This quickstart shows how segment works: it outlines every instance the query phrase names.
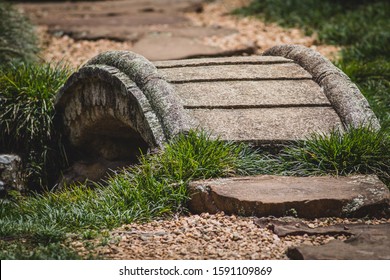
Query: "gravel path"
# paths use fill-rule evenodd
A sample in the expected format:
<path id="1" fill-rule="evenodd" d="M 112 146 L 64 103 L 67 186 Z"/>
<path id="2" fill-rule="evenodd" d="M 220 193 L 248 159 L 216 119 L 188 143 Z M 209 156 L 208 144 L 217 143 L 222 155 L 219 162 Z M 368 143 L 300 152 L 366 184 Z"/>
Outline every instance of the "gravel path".
<path id="1" fill-rule="evenodd" d="M 152 259 L 203 259 L 218 259 L 222 260 L 243 259 L 287 259 L 285 252 L 288 247 L 303 244 L 318 246 L 324 244 L 334 239 L 345 240 L 345 236 L 314 235 L 290 236 L 280 238 L 268 229 L 261 228 L 254 223 L 255 218 L 251 217 L 228 216 L 223 213 L 212 215 L 205 213 L 200 215 L 180 216 L 170 220 L 161 220 L 143 224 L 134 223 L 122 226 L 110 232 L 107 241 L 102 245 L 102 238 L 86 242 L 76 241 L 70 244 L 84 256 L 91 254 L 100 259 L 141 259 L 145 260 Z M 364 223 L 368 224 L 389 223 L 390 219 L 372 220 L 329 218 L 311 220 L 301 220 L 310 227 L 315 227 L 339 224 Z M 281 220 L 295 220 L 290 217 L 281 218 Z M 85 249 L 93 247 L 93 249 Z"/>

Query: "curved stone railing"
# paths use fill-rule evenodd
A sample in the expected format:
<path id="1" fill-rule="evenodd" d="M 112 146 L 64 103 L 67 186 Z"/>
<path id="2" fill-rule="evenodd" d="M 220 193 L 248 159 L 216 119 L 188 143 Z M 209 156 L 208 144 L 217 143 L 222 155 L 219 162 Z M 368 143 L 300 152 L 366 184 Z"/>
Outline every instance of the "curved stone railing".
<path id="1" fill-rule="evenodd" d="M 141 56 L 130 52 L 121 51 L 103 53 L 87 62 L 82 68 L 71 76 L 57 95 L 55 106 L 62 125 L 64 134 L 72 147 L 76 147 L 79 152 L 85 154 L 81 157 L 101 157 L 108 160 L 132 159 L 138 155 L 140 150 L 144 152 L 149 148 L 158 147 L 168 139 L 181 132 L 188 130 L 188 121 L 180 103 L 169 84 L 160 78 L 154 65 Z"/>
<path id="2" fill-rule="evenodd" d="M 273 47 L 264 52 L 264 56 L 277 56 L 292 59 L 312 75 L 314 80 L 323 88 L 324 92 L 341 119 L 344 125 L 356 127 L 363 125 L 369 125 L 374 129 L 379 129 L 380 125 L 378 120 L 372 111 L 367 101 L 353 82 L 349 78 L 346 74 L 336 67 L 326 58 L 317 52 L 309 48 L 298 45 L 282 45 Z"/>

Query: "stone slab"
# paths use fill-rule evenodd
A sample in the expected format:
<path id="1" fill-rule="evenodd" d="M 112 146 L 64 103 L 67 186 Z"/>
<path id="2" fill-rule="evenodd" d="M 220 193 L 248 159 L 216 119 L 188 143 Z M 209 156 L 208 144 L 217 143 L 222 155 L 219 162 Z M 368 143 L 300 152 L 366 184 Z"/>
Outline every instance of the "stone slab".
<path id="1" fill-rule="evenodd" d="M 330 106 L 330 103 L 320 87 L 313 80 L 283 80 L 279 81 L 271 80 L 266 80 L 262 81 L 231 81 L 219 82 L 191 83 L 175 84 L 174 88 L 183 101 L 185 108 L 233 108 L 274 107 L 305 106 Z"/>
<path id="2" fill-rule="evenodd" d="M 166 68 L 159 69 L 159 73 L 168 81 L 174 83 L 194 82 L 211 81 L 217 80 L 221 81 L 232 80 L 253 80 L 276 79 L 310 79 L 313 77 L 300 66 L 294 63 L 284 63 L 280 64 L 276 64 L 264 65 L 260 64 L 224 65 L 213 65 L 205 67 L 188 67 Z"/>
<path id="3" fill-rule="evenodd" d="M 331 107 L 288 107 L 284 108 L 266 108 L 244 109 L 187 109 L 189 115 L 195 119 L 199 124 L 199 126 L 205 129 L 214 135 L 218 135 L 223 140 L 250 142 L 256 145 L 277 143 L 286 141 L 303 140 L 315 132 L 326 133 L 330 132 L 333 128 L 342 127 L 339 117 Z"/>
<path id="4" fill-rule="evenodd" d="M 155 61 L 154 64 L 158 69 L 169 68 L 187 67 L 194 66 L 200 66 L 223 65 L 227 65 L 250 64 L 267 64 L 286 63 L 290 63 L 294 61 L 283 57 L 271 56 L 238 56 L 236 57 L 229 57 L 211 58 L 213 59 L 207 58 L 193 59 L 179 60 L 159 61 Z"/>
<path id="5" fill-rule="evenodd" d="M 271 217 L 267 217 L 255 218 L 254 223 L 261 228 L 266 228 L 270 230 L 279 237 L 293 236 L 312 235 L 332 235 L 330 236 L 340 235 L 349 236 L 358 235 L 365 231 L 370 229 L 370 225 L 366 224 L 359 223 L 355 224 L 338 224 L 327 226 L 320 226 L 314 227 L 316 225 L 301 221 L 303 220 L 301 219 L 289 216 L 285 217 L 277 218 Z M 384 213 L 384 218 L 387 214 L 389 213 Z"/>
<path id="6" fill-rule="evenodd" d="M 390 260 L 390 224 L 371 225 L 357 225 L 359 226 L 349 225 L 351 231 L 354 235 L 350 238 L 344 241 L 337 240 L 333 240 L 324 245 L 318 246 L 303 245 L 296 247 L 290 247 L 287 251 L 287 255 L 290 259 L 311 260 Z"/>
<path id="7" fill-rule="evenodd" d="M 190 199 L 189 208 L 194 213 L 208 212 L 213 213 L 223 211 L 228 214 L 237 214 L 247 216 L 283 216 L 294 210 L 300 218 L 337 217 L 358 217 L 379 214 L 390 207 L 390 191 L 376 176 L 362 175 L 335 178 L 327 176 L 319 177 L 296 177 L 261 175 L 262 176 L 241 177 L 192 182 L 189 186 Z"/>
<path id="8" fill-rule="evenodd" d="M 221 52 L 219 48 L 208 46 L 198 42 L 197 38 L 181 37 L 174 37 L 169 33 L 159 33 L 157 34 L 152 34 L 146 35 L 140 40 L 134 44 L 132 51 L 139 53 L 148 58 L 149 60 L 170 59 L 178 57 L 184 57 L 201 55 L 206 56 L 211 56 Z"/>

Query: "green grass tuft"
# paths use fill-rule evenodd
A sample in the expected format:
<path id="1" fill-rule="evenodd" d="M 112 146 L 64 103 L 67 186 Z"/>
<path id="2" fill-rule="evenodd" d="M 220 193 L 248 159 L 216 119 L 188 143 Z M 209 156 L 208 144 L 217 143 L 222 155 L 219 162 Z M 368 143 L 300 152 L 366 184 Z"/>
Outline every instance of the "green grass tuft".
<path id="1" fill-rule="evenodd" d="M 41 244 L 37 244 L 31 243 L 27 241 L 13 241 L 5 240 L 7 241 L 0 240 L 0 259 L 15 260 L 56 260 L 81 259 L 81 257 L 73 250 L 60 243 Z"/>
<path id="2" fill-rule="evenodd" d="M 325 174 L 342 175 L 357 174 L 376 174 L 389 184 L 390 182 L 390 137 L 382 131 L 374 131 L 368 127 L 350 128 L 345 132 L 338 130 L 334 130 L 329 135 L 319 134 L 312 135 L 308 140 L 297 143 L 285 148 L 280 157 L 284 163 L 283 169 L 288 173 L 292 175 L 305 176 L 316 174 L 324 175 Z"/>
<path id="3" fill-rule="evenodd" d="M 77 233 L 79 238 L 88 239 L 96 237 L 96 233 L 132 222 L 144 222 L 186 211 L 187 193 L 187 185 L 190 180 L 239 175 L 261 174 L 300 175 L 304 176 L 326 174 L 343 175 L 353 173 L 374 173 L 385 179 L 390 179 L 389 161 L 390 141 L 388 136 L 382 132 L 376 132 L 365 128 L 355 129 L 351 128 L 345 133 L 335 131 L 327 136 L 315 135 L 306 141 L 287 146 L 279 155 L 271 155 L 256 151 L 243 144 L 236 144 L 213 139 L 207 133 L 191 131 L 186 135 L 180 135 L 165 145 L 159 153 L 141 156 L 139 165 L 123 169 L 108 179 L 106 187 L 97 185 L 93 190 L 83 186 L 72 186 L 55 193 L 49 193 L 0 201 L 0 239 L 26 240 L 28 247 L 19 248 L 22 244 L 11 244 L 8 248 L 10 258 L 29 247 L 31 251 L 30 255 L 37 259 L 46 256 L 45 246 L 58 246 L 65 240 L 68 233 Z M 71 253 L 62 252 L 63 256 L 75 257 Z M 8 258 L 6 252 L 4 258 Z"/>
<path id="4" fill-rule="evenodd" d="M 53 124 L 54 110 L 54 101 L 55 95 L 70 73 L 68 69 L 61 65 L 52 65 L 48 64 L 42 65 L 26 63 L 11 63 L 0 69 L 0 153 L 15 153 L 21 155 L 25 168 L 26 176 L 29 180 L 29 186 L 33 189 L 49 186 L 58 173 L 58 169 L 64 165 L 64 159 L 61 150 L 60 136 L 56 131 Z"/>
<path id="5" fill-rule="evenodd" d="M 164 146 L 161 152 L 149 155 L 145 155 L 140 158 L 140 164 L 123 170 L 108 179 L 107 186 L 96 186 L 95 190 L 82 186 L 72 186 L 62 191 L 37 195 L 30 197 L 20 197 L 12 201 L 6 200 L 0 200 L 0 236 L 14 239 L 23 238 L 34 244 L 49 244 L 59 242 L 66 237 L 66 233 L 75 232 L 83 236 L 90 236 L 82 232 L 113 228 L 126 223 L 147 221 L 159 217 L 165 217 L 179 212 L 186 211 L 187 191 L 186 185 L 190 180 L 250 173 L 254 173 L 256 169 L 251 159 L 257 159 L 260 163 L 260 157 L 253 151 L 249 150 L 246 146 L 223 142 L 217 139 L 212 139 L 206 134 L 192 131 L 187 135 L 180 135 Z"/>

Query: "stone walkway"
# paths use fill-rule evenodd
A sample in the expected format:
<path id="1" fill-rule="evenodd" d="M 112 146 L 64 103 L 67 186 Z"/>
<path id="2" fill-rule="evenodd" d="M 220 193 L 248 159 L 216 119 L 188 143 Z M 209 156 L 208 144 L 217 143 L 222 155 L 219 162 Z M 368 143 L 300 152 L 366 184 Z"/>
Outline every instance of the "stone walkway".
<path id="1" fill-rule="evenodd" d="M 193 213 L 216 213 L 222 211 L 228 214 L 237 214 L 245 216 L 255 216 L 259 217 L 274 216 L 279 217 L 294 214 L 301 218 L 340 217 L 354 217 L 377 216 L 381 217 L 390 214 L 390 191 L 376 176 L 361 175 L 334 177 L 325 176 L 315 177 L 300 177 L 263 175 L 261 176 L 239 177 L 192 182 L 189 188 L 191 196 L 189 207 Z"/>
<path id="2" fill-rule="evenodd" d="M 30 17 L 35 24 L 47 26 L 49 33 L 58 36 L 66 35 L 78 40 L 93 40 L 106 39 L 114 41 L 130 43 L 131 50 L 140 54 L 151 60 L 162 59 L 170 59 L 200 56 L 209 56 L 222 55 L 226 52 L 217 46 L 211 46 L 202 42 L 203 37 L 222 36 L 237 33 L 234 29 L 213 26 L 196 26 L 186 18 L 185 13 L 193 13 L 202 12 L 202 0 L 187 0 L 183 1 L 171 0 L 154 0 L 150 1 L 136 0 L 117 1 L 79 2 L 51 3 L 36 3 L 19 5 Z M 245 48 L 241 50 L 235 50 L 234 53 L 255 52 L 251 49 Z"/>
<path id="3" fill-rule="evenodd" d="M 287 43 L 301 44 L 315 49 L 327 56 L 333 57 L 338 48 L 334 46 L 318 45 L 318 40 L 314 36 L 306 36 L 297 28 L 288 29 L 282 28 L 274 24 L 265 23 L 258 19 L 252 18 L 238 18 L 229 14 L 233 9 L 244 6 L 250 1 L 246 0 L 219 0 L 211 2 L 196 0 L 156 0 L 152 1 L 130 0 L 106 0 L 89 2 L 60 2 L 20 3 L 16 5 L 29 16 L 35 24 L 39 25 L 43 50 L 42 57 L 47 61 L 66 61 L 76 68 L 101 52 L 111 50 L 130 50 L 141 54 L 152 60 L 206 56 L 223 56 L 255 53 L 260 54 L 266 49 L 278 44 Z M 164 5 L 169 1 L 170 5 Z"/>

